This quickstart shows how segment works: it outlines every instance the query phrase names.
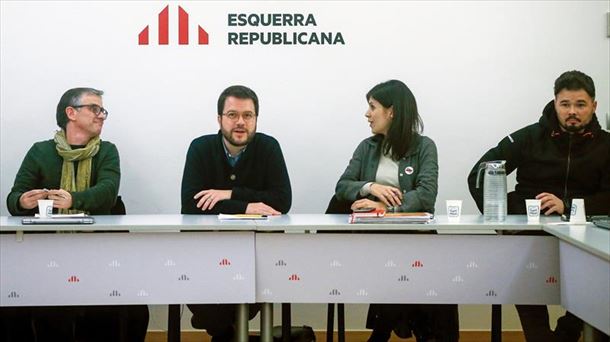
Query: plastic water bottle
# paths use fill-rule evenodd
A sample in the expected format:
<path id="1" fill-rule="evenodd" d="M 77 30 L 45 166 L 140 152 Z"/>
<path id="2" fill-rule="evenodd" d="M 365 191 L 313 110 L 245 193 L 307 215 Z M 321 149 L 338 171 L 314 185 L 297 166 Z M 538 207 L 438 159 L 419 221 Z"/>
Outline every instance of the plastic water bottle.
<path id="1" fill-rule="evenodd" d="M 483 198 L 484 206 L 484 220 L 488 222 L 503 222 L 506 220 L 507 212 L 507 182 L 505 165 L 506 161 L 501 160 L 499 161 L 494 161 L 482 162 L 479 166 L 477 177 L 477 188 L 479 187 L 481 170 L 484 172 Z"/>

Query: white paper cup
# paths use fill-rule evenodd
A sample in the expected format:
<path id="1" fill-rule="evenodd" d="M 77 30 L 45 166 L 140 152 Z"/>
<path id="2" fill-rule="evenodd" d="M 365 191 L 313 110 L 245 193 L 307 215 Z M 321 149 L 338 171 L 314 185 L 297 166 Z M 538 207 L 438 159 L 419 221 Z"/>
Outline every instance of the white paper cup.
<path id="1" fill-rule="evenodd" d="M 460 221 L 462 202 L 462 200 L 446 200 L 448 222 L 452 223 L 456 223 Z"/>
<path id="2" fill-rule="evenodd" d="M 53 207 L 53 200 L 38 200 L 39 216 L 42 218 L 50 217 L 52 215 Z"/>
<path id="3" fill-rule="evenodd" d="M 570 216 L 570 223 L 579 224 L 586 224 L 586 215 L 585 210 L 584 199 L 572 199 L 571 209 Z"/>
<path id="4" fill-rule="evenodd" d="M 525 202 L 526 202 L 526 206 L 527 222 L 530 223 L 539 223 L 540 221 L 540 212 L 541 200 L 535 199 L 526 199 Z"/>

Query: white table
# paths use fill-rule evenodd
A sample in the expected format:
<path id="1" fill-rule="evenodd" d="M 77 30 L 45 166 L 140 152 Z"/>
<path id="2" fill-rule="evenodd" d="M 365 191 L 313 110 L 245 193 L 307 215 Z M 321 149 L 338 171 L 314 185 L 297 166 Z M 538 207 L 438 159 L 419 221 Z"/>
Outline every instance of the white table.
<path id="1" fill-rule="evenodd" d="M 608 250 L 599 247 L 596 241 L 606 241 L 596 236 L 579 241 L 577 236 L 561 235 L 562 226 L 554 226 L 558 219 L 543 218 L 539 224 L 527 224 L 525 217 L 511 216 L 502 224 L 485 223 L 480 215 L 463 216 L 460 224 L 448 223 L 445 216 L 438 216 L 434 223 L 422 225 L 349 225 L 346 215 L 318 215 L 298 214 L 270 218 L 264 221 L 219 221 L 215 216 L 191 215 L 151 215 L 97 216 L 95 225 L 22 226 L 18 217 L 0 217 L 0 285 L 0 305 L 158 304 L 183 303 L 241 303 L 239 313 L 239 338 L 243 341 L 247 332 L 246 303 L 300 302 L 389 303 L 499 303 L 562 304 L 604 332 L 604 327 L 578 309 L 581 297 L 569 296 L 564 300 L 568 265 L 580 265 L 580 261 L 560 259 L 566 246 L 594 248 L 585 252 L 605 262 L 607 275 Z M 263 304 L 261 329 L 264 342 L 271 339 L 271 304 Z M 557 237 L 496 235 L 496 231 L 541 231 L 543 228 Z M 429 235 L 428 231 L 437 231 L 440 235 Z M 589 310 L 584 298 L 581 306 Z M 609 295 L 607 286 L 602 294 Z M 410 232 L 415 234 L 392 234 Z"/>
<path id="2" fill-rule="evenodd" d="M 585 339 L 589 339 L 591 334 L 591 326 L 610 336 L 610 231 L 596 227 L 590 223 L 586 225 L 546 225 L 544 230 L 560 239 L 559 246 L 559 258 L 561 278 L 561 305 L 586 322 L 584 333 Z"/>
<path id="3" fill-rule="evenodd" d="M 251 221 L 219 221 L 215 216 L 183 215 L 130 215 L 126 216 L 96 216 L 94 225 L 21 225 L 21 217 L 0 217 L 0 263 L 0 306 L 89 305 L 205 303 L 241 303 L 238 307 L 238 324 L 241 341 L 247 341 L 247 304 L 255 302 L 255 277 L 254 246 L 256 225 Z M 179 339 L 179 322 L 171 316 L 168 336 Z"/>
<path id="4" fill-rule="evenodd" d="M 462 217 L 459 223 L 448 223 L 446 216 L 439 216 L 431 224 L 390 224 L 348 224 L 346 215 L 289 215 L 260 222 L 256 238 L 257 302 L 348 303 L 447 303 L 492 304 L 511 303 L 558 304 L 560 300 L 557 239 L 546 236 L 523 236 L 497 235 L 495 231 L 541 231 L 543 222 L 557 222 L 559 218 L 542 218 L 541 223 L 528 224 L 524 216 L 511 216 L 503 223 L 486 223 L 481 215 L 467 215 Z M 261 234 L 260 231 L 278 231 L 288 233 L 318 233 L 314 234 Z M 263 308 L 263 313 L 272 309 L 267 303 Z M 429 231 L 437 231 L 440 235 L 430 235 Z"/>
<path id="5" fill-rule="evenodd" d="M 540 223 L 528 224 L 525 216 L 515 215 L 509 215 L 506 221 L 502 223 L 493 223 L 485 222 L 482 215 L 463 215 L 459 223 L 449 223 L 446 216 L 436 216 L 435 222 L 427 224 L 349 224 L 346 215 L 302 214 L 290 214 L 275 217 L 271 217 L 267 220 L 256 221 L 257 231 L 261 232 L 265 231 L 294 232 L 331 230 L 336 231 L 344 230 L 348 232 L 355 231 L 369 231 L 379 229 L 386 231 L 418 231 L 442 230 L 444 232 L 461 234 L 475 232 L 488 233 L 495 230 L 518 231 L 526 230 L 537 231 L 542 230 L 542 224 L 556 222 L 559 218 L 542 218 Z"/>

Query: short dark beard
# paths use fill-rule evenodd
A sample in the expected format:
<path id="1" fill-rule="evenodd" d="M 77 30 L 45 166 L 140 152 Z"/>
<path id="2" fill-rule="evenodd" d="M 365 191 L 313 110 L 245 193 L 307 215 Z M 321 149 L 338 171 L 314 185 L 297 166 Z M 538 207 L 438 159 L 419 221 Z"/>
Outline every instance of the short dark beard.
<path id="1" fill-rule="evenodd" d="M 567 132 L 570 133 L 577 133 L 584 129 L 584 125 L 580 124 L 576 125 L 567 125 L 566 123 L 562 123 L 560 122 L 561 127 Z M 566 121 L 573 118 L 577 118 L 575 116 L 571 116 L 567 118 Z"/>
<path id="2" fill-rule="evenodd" d="M 241 147 L 246 146 L 251 142 L 254 137 L 254 136 L 256 134 L 255 130 L 251 135 L 249 134 L 247 139 L 242 143 L 235 142 L 231 135 L 231 132 L 225 133 L 225 131 L 221 129 L 221 132 L 226 141 L 227 141 L 232 145 L 236 147 Z"/>
<path id="3" fill-rule="evenodd" d="M 579 125 L 574 125 L 564 126 L 562 125 L 567 132 L 570 133 L 577 133 L 581 131 L 584 127 L 583 127 Z"/>

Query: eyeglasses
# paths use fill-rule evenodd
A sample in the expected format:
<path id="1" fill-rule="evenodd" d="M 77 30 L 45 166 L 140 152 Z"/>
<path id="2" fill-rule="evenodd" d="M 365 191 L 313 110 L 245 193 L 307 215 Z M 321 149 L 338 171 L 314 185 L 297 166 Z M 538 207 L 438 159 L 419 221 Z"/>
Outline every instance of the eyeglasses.
<path id="1" fill-rule="evenodd" d="M 254 113 L 250 112 L 245 112 L 241 114 L 237 112 L 231 111 L 229 112 L 221 114 L 231 121 L 236 122 L 238 121 L 240 117 L 246 122 L 251 122 L 258 116 Z"/>
<path id="2" fill-rule="evenodd" d="M 78 109 L 78 108 L 87 107 L 95 116 L 107 118 L 109 114 L 107 110 L 104 108 L 96 104 L 85 104 L 81 105 L 71 106 L 71 107 Z"/>

